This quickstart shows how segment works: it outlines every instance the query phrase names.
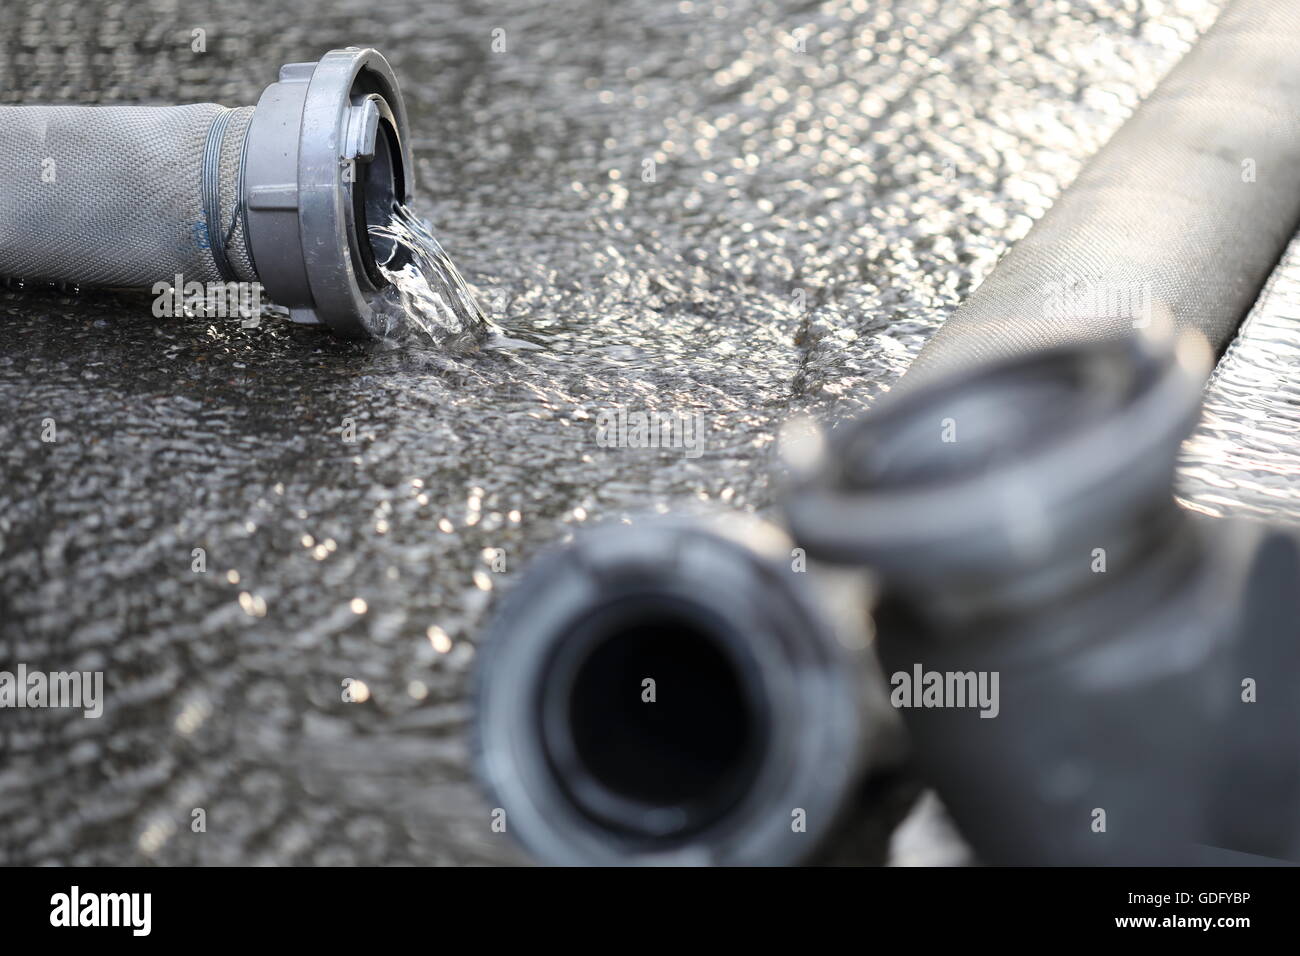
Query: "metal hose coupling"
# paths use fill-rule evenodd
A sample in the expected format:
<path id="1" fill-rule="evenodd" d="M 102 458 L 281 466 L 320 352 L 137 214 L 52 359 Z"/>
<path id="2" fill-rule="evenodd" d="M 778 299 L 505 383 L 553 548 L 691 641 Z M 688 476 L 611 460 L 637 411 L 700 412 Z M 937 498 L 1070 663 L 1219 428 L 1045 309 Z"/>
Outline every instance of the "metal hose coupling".
<path id="1" fill-rule="evenodd" d="M 255 282 L 297 322 L 325 325 L 346 336 L 364 336 L 379 326 L 380 292 L 387 284 L 379 265 L 394 265 L 399 253 L 391 239 L 371 236 L 369 226 L 387 226 L 397 205 L 410 201 L 413 170 L 405 109 L 392 68 L 376 50 L 352 47 L 328 52 L 317 62 L 286 64 L 255 106 L 231 109 L 213 104 L 167 107 L 107 106 L 0 107 L 0 274 L 14 280 L 128 288 L 154 288 L 176 277 L 188 287 Z"/>
<path id="2" fill-rule="evenodd" d="M 1293 534 L 1261 525 L 1205 519 L 1179 507 L 1171 494 L 1177 452 L 1196 420 L 1210 352 L 1197 336 L 1142 335 L 1052 349 L 986 366 L 909 391 L 832 435 L 819 465 L 787 501 L 788 525 L 811 557 L 870 569 L 879 589 L 873 612 L 892 704 L 903 713 L 919 765 L 986 862 L 1026 864 L 1239 862 L 1253 857 L 1296 858 L 1300 850 L 1300 552 Z M 992 708 L 971 706 L 987 687 L 993 689 Z"/>
<path id="3" fill-rule="evenodd" d="M 773 526 L 737 517 L 708 522 L 664 520 L 595 529 L 539 560 L 505 600 L 491 624 L 477 664 L 474 735 L 480 773 L 495 808 L 504 812 L 507 830 L 542 862 L 557 864 L 790 864 L 814 858 L 847 818 L 866 768 L 890 754 L 889 739 L 899 728 L 884 699 L 855 598 L 831 583 L 837 573 L 803 569 L 784 534 Z"/>

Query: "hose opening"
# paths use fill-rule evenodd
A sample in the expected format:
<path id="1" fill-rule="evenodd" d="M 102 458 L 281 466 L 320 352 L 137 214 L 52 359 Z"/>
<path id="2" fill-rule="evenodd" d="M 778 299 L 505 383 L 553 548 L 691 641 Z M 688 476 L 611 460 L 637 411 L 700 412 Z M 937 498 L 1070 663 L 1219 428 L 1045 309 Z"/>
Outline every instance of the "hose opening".
<path id="1" fill-rule="evenodd" d="M 546 749 L 566 792 L 584 815 L 635 835 L 658 837 L 696 832 L 719 821 L 751 787 L 760 770 L 767 734 L 767 711 L 755 682 L 735 655 L 736 636 L 700 608 L 669 600 L 648 598 L 623 602 L 596 612 L 565 645 L 544 682 L 541 703 Z"/>
<path id="2" fill-rule="evenodd" d="M 1044 449 L 1120 412 L 1151 379 L 1151 369 L 1127 361 L 1128 345 L 1120 340 L 1089 351 L 1064 349 L 1049 351 L 958 378 L 950 386 L 910 395 L 849 427 L 839 446 L 843 485 L 851 489 L 887 492 L 942 486 L 950 482 L 970 480 Z"/>
<path id="3" fill-rule="evenodd" d="M 731 514 L 703 522 L 663 519 L 593 528 L 534 564 L 494 614 L 476 666 L 474 740 L 480 773 L 496 806 L 509 814 L 512 832 L 542 860 L 563 865 L 650 862 L 674 865 L 743 865 L 806 861 L 822 850 L 854 797 L 877 736 L 864 714 L 884 702 L 870 697 L 865 637 L 855 615 L 833 607 L 834 625 L 819 612 L 823 581 L 789 571 L 790 540 L 776 527 Z"/>
<path id="4" fill-rule="evenodd" d="M 404 172 L 395 130 L 387 120 L 381 120 L 376 134 L 373 160 L 358 164 L 352 191 L 354 228 L 352 238 L 367 276 L 376 288 L 384 288 L 388 283 L 378 266 L 392 266 L 399 251 L 395 238 L 383 232 L 377 234 L 370 226 L 387 227 L 405 194 Z"/>

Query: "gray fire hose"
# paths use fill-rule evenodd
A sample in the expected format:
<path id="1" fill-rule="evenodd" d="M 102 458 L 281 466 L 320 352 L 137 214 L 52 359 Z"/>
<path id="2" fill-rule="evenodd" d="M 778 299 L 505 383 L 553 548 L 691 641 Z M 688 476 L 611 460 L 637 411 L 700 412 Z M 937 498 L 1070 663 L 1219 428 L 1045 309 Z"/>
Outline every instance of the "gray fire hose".
<path id="1" fill-rule="evenodd" d="M 1177 344 L 1152 336 L 1069 345 L 998 362 L 918 388 L 837 431 L 813 476 L 787 498 L 786 514 L 795 537 L 812 558 L 870 569 L 877 582 L 874 616 L 879 654 L 915 748 L 917 763 L 985 862 L 1034 865 L 1238 863 L 1254 857 L 1300 861 L 1300 540 L 1291 529 L 1203 518 L 1177 506 L 1171 493 L 1177 450 L 1196 420 L 1208 353 L 1199 337 L 1187 332 Z M 998 680 L 996 720 L 971 710 L 962 685 L 978 679 Z M 941 438 L 944 420 L 954 423 L 956 441 Z"/>
<path id="2" fill-rule="evenodd" d="M 1052 207 L 924 347 L 899 384 L 902 391 L 951 371 L 1064 343 L 1122 335 L 1153 320 L 1171 319 L 1177 328 L 1198 330 L 1217 352 L 1227 345 L 1300 222 L 1300 11 L 1295 0 L 1237 0 L 1219 19 L 1088 165 Z"/>
<path id="3" fill-rule="evenodd" d="M 42 106 L 0 108 L 0 277 L 115 287 L 149 287 L 180 275 L 186 283 L 260 282 L 271 300 L 288 308 L 294 321 L 325 324 L 343 335 L 362 336 L 374 326 L 376 297 L 386 284 L 378 266 L 396 255 L 392 243 L 370 239 L 370 225 L 387 225 L 394 206 L 409 199 L 411 162 L 403 101 L 390 65 L 373 49 L 350 48 L 328 52 L 317 63 L 286 64 L 255 106 L 232 109 L 213 104 L 161 107 L 118 106 L 108 107 Z"/>

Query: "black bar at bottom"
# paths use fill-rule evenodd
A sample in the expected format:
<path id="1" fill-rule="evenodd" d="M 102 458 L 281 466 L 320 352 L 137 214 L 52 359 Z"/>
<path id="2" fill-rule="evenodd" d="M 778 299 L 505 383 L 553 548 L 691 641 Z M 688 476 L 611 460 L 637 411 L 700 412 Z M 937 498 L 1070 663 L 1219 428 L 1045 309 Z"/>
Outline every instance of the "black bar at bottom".
<path id="1" fill-rule="evenodd" d="M 0 909 L 6 946 L 27 940 L 134 943 L 262 944 L 284 940 L 300 948 L 317 942 L 336 951 L 372 947 L 385 941 L 441 948 L 468 931 L 487 946 L 523 932 L 539 947 L 560 938 L 620 947 L 637 938 L 699 942 L 702 937 L 725 933 L 731 946 L 747 930 L 775 945 L 767 934 L 779 928 L 809 939 L 848 932 L 868 947 L 894 938 L 901 942 L 1035 940 L 1047 937 L 1185 941 L 1195 936 L 1229 944 L 1256 930 L 1275 935 L 1294 926 L 1295 870 L 1268 867 L 1272 860 L 1242 859 L 1261 868 L 1131 869 L 965 869 L 635 870 L 431 870 L 63 869 L 0 870 Z"/>

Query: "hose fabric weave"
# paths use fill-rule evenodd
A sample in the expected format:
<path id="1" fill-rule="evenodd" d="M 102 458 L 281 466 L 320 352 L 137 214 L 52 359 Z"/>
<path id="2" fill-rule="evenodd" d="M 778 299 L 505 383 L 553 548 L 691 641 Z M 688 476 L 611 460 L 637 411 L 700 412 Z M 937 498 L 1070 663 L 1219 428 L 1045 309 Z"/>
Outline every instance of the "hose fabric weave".
<path id="1" fill-rule="evenodd" d="M 212 254 L 204 212 L 202 177 L 204 146 L 215 118 L 230 115 L 220 146 L 218 205 L 222 216 L 213 231 L 229 237 L 225 248 L 232 274 L 242 282 L 255 279 L 237 209 L 243 141 L 254 110 L 252 106 L 229 111 L 212 103 L 171 107 L 0 107 L 0 276 L 119 287 L 147 287 L 181 273 L 185 281 L 216 282 L 223 279 Z"/>

